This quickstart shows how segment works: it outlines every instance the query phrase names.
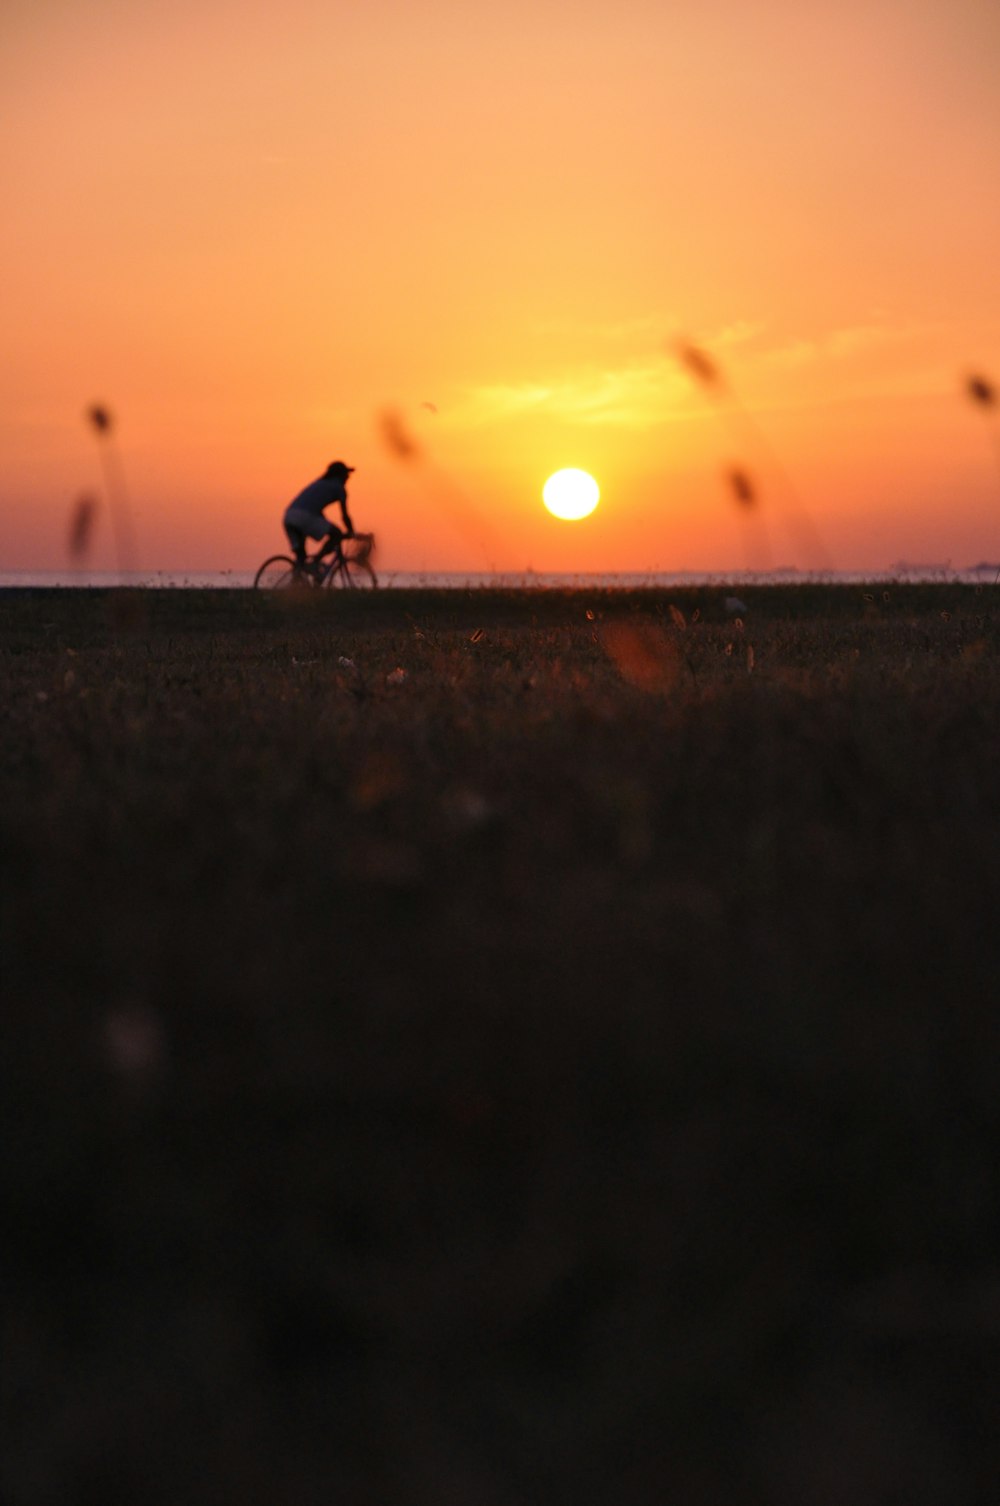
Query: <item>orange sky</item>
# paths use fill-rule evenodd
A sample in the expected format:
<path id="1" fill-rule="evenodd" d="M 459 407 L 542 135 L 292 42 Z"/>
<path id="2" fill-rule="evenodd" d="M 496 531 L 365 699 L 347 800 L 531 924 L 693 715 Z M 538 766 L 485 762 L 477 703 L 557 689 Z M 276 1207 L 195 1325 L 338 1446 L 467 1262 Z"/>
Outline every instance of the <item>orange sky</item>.
<path id="1" fill-rule="evenodd" d="M 371 1 L 350 9 L 322 0 L 6 0 L 0 25 L 0 180 L 6 223 L 0 246 L 0 568 L 63 567 L 73 500 L 101 485 L 96 444 L 81 415 L 94 400 L 111 406 L 133 498 L 140 564 L 149 569 L 250 568 L 281 542 L 280 513 L 291 495 L 337 457 L 357 466 L 350 493 L 357 525 L 375 528 L 386 569 L 730 569 L 752 564 L 819 564 L 787 521 L 790 486 L 837 567 L 880 569 L 897 560 L 1000 560 L 1000 474 L 988 415 L 961 398 L 963 375 L 980 370 L 1000 382 L 1000 14 L 995 0 L 664 0 Z M 727 423 L 664 346 L 683 332 L 719 361 L 753 424 Z M 542 510 L 541 483 L 564 464 L 592 470 L 603 488 L 601 506 L 585 523 L 558 523 Z M 749 534 L 720 478 L 731 461 L 751 469 L 762 497 L 760 522 Z M 377 416 L 392 406 L 425 447 L 426 462 L 405 468 L 384 447 Z M 101 517 L 90 564 L 114 565 L 112 534 Z"/>

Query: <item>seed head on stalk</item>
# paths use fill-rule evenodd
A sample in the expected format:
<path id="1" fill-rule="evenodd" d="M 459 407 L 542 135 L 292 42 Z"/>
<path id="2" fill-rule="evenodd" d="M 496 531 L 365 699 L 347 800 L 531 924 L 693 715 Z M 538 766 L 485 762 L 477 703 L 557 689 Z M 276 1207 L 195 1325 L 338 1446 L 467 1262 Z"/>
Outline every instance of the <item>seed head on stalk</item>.
<path id="1" fill-rule="evenodd" d="M 734 465 L 724 474 L 734 499 L 738 505 L 744 508 L 753 508 L 757 501 L 757 493 L 752 479 L 747 471 Z"/>
<path id="2" fill-rule="evenodd" d="M 384 446 L 394 458 L 406 463 L 419 462 L 422 458 L 420 446 L 413 438 L 401 414 L 394 409 L 384 409 L 378 416 L 380 433 Z"/>
<path id="3" fill-rule="evenodd" d="M 965 380 L 965 392 L 971 403 L 983 410 L 990 425 L 998 468 L 1000 468 L 1000 409 L 997 388 L 993 382 L 980 373 L 972 373 Z"/>
<path id="4" fill-rule="evenodd" d="M 971 374 L 966 380 L 966 392 L 972 402 L 987 409 L 997 407 L 997 393 L 993 384 L 986 378 L 979 374 Z"/>
<path id="5" fill-rule="evenodd" d="M 87 411 L 87 417 L 99 435 L 110 434 L 113 426 L 112 416 L 107 408 L 99 404 L 93 404 Z"/>
<path id="6" fill-rule="evenodd" d="M 965 393 L 971 403 L 983 410 L 989 425 L 997 470 L 1000 477 L 1000 412 L 998 412 L 998 395 L 996 385 L 980 372 L 968 374 L 965 380 L 964 387 Z M 994 584 L 1000 583 L 1000 570 L 998 570 Z"/>
<path id="7" fill-rule="evenodd" d="M 707 392 L 716 403 L 720 417 L 742 450 L 758 453 L 764 468 L 778 484 L 778 493 L 783 503 L 785 525 L 803 553 L 814 565 L 827 570 L 831 568 L 831 560 L 819 534 L 791 481 L 759 427 L 744 407 L 716 360 L 691 340 L 681 337 L 668 344 L 667 348 L 692 380 Z M 744 467 L 731 467 L 725 477 L 734 500 L 744 510 L 762 516 L 760 505 L 761 491 Z"/>
<path id="8" fill-rule="evenodd" d="M 131 506 L 123 468 L 114 439 L 115 422 L 109 407 L 100 403 L 93 403 L 85 411 L 85 417 L 95 432 L 114 533 L 119 572 L 123 575 L 136 568 L 136 554 Z"/>
<path id="9" fill-rule="evenodd" d="M 478 548 L 490 564 L 490 569 L 495 571 L 500 542 L 494 531 L 478 510 L 440 466 L 436 465 L 428 454 L 426 447 L 414 438 L 407 420 L 397 408 L 387 405 L 376 414 L 376 427 L 381 444 L 393 460 L 412 469 L 419 477 L 430 501 L 437 507 L 451 525 Z M 421 407 L 436 410 L 435 405 L 424 403 Z"/>
<path id="10" fill-rule="evenodd" d="M 675 342 L 674 351 L 678 360 L 692 378 L 708 390 L 717 393 L 725 389 L 726 382 L 719 366 L 702 348 L 685 339 L 680 339 Z"/>

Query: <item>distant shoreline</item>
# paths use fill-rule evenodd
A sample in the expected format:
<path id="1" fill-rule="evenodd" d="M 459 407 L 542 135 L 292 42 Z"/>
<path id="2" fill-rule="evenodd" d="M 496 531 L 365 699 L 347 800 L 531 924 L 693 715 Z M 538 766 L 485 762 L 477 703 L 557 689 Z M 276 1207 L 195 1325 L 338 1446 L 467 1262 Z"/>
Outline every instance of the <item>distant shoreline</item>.
<path id="1" fill-rule="evenodd" d="M 883 571 L 811 571 L 785 568 L 767 572 L 694 570 L 590 573 L 582 572 L 505 572 L 387 571 L 380 575 L 380 588 L 390 590 L 495 589 L 499 590 L 590 589 L 655 589 L 697 587 L 739 587 L 792 585 L 941 584 L 993 585 L 1000 571 L 1000 564 L 984 564 L 956 571 L 946 566 L 889 567 Z M 68 569 L 52 571 L 0 571 L 0 590 L 23 589 L 163 589 L 236 590 L 253 588 L 254 571 L 89 571 Z"/>

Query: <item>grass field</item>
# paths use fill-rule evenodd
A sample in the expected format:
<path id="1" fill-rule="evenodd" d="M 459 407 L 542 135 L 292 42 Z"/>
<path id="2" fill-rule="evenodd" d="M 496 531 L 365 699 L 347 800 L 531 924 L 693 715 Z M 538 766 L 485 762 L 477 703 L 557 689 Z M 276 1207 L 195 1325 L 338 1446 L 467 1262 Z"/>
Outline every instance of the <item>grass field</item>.
<path id="1" fill-rule="evenodd" d="M 1000 589 L 943 586 L 748 589 L 744 619 L 727 617 L 720 591 L 375 593 L 280 602 L 241 592 L 0 592 L 3 1158 L 1 1499 L 12 1506 L 313 1506 L 655 1506 L 948 1506 L 990 1500 L 1000 1471 L 997 918 L 1000 913 Z"/>

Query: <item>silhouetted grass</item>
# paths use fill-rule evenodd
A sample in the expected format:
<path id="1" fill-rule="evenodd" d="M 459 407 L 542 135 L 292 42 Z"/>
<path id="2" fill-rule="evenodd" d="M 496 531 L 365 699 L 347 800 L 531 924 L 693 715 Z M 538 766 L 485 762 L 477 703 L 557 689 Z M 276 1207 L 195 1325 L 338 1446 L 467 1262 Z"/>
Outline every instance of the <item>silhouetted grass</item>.
<path id="1" fill-rule="evenodd" d="M 137 568 L 138 560 L 134 533 L 133 512 L 121 457 L 115 439 L 116 421 L 109 408 L 102 404 L 92 404 L 86 410 L 85 415 L 97 438 L 102 474 L 112 522 L 119 570 L 123 575 Z M 89 519 L 87 530 L 89 536 Z"/>
<path id="2" fill-rule="evenodd" d="M 495 529 L 445 470 L 430 459 L 426 447 L 417 442 L 403 413 L 395 407 L 381 409 L 376 416 L 376 429 L 383 448 L 398 463 L 413 470 L 418 474 L 425 499 L 467 543 L 471 544 L 490 569 L 495 569 L 497 560 L 502 557 L 501 540 Z M 423 402 L 420 409 L 436 414 L 438 410 L 433 403 Z"/>
<path id="3" fill-rule="evenodd" d="M 981 409 L 988 420 L 993 448 L 995 462 L 1000 475 L 1000 416 L 998 416 L 998 400 L 996 385 L 981 373 L 975 373 L 968 376 L 965 380 L 964 387 L 966 395 L 971 403 Z"/>
<path id="4" fill-rule="evenodd" d="M 667 348 L 693 382 L 711 398 L 741 453 L 757 453 L 773 485 L 776 481 L 786 525 L 794 543 L 810 569 L 832 569 L 832 561 L 816 527 L 774 450 L 753 418 L 743 405 L 721 365 L 703 349 L 684 337 L 667 343 Z M 762 556 L 756 566 L 748 559 L 748 568 L 771 569 L 771 549 L 768 531 L 761 508 L 760 486 L 742 461 L 728 465 L 723 479 L 743 514 L 755 513 Z"/>
<path id="5" fill-rule="evenodd" d="M 714 591 L 370 593 L 277 602 L 248 593 L 149 592 L 142 615 L 123 619 L 113 592 L 0 592 L 0 668 L 8 724 L 0 749 L 3 1193 L 0 1494 L 9 1503 L 389 1502 L 396 1506 L 649 1503 L 981 1502 L 1000 1469 L 995 1351 L 1000 1275 L 994 1160 L 998 1122 L 995 918 L 1000 908 L 1000 593 L 986 587 L 746 588 L 739 624 Z"/>
<path id="6" fill-rule="evenodd" d="M 84 560 L 88 552 L 97 514 L 97 498 L 87 493 L 78 496 L 71 514 L 67 538 L 69 556 L 73 562 L 79 563 Z"/>

